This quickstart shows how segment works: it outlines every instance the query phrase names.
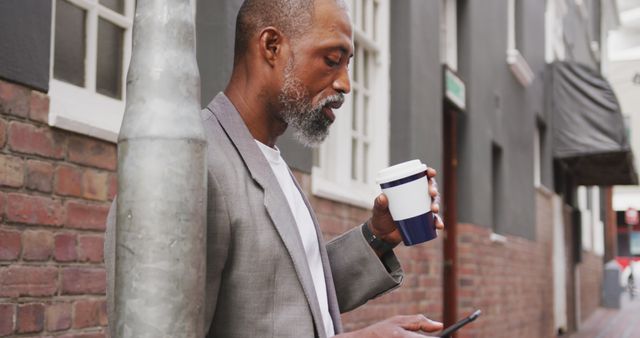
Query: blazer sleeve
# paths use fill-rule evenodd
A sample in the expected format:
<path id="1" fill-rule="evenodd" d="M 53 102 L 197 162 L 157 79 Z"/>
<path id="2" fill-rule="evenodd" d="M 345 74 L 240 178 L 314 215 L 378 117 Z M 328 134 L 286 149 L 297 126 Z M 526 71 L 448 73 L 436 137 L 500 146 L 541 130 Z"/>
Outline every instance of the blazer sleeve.
<path id="1" fill-rule="evenodd" d="M 336 291 L 338 301 L 341 313 L 350 311 L 362 305 L 371 299 L 375 298 L 396 288 L 400 285 L 403 279 L 404 273 L 396 256 L 391 250 L 380 259 L 366 241 L 359 225 L 329 242 L 326 246 Z"/>

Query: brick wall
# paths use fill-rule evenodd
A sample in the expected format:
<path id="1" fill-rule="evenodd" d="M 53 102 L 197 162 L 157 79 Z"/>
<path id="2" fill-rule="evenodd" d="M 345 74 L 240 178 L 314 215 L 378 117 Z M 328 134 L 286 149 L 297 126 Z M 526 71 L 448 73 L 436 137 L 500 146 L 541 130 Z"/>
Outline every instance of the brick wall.
<path id="1" fill-rule="evenodd" d="M 443 239 L 439 238 L 430 242 L 409 248 L 401 245 L 395 250 L 406 274 L 403 284 L 400 288 L 382 296 L 353 311 L 343 315 L 343 324 L 347 331 L 358 329 L 395 315 L 402 315 L 422 313 L 435 320 L 442 320 L 442 264 L 443 258 L 442 251 Z M 297 172 L 294 174 L 310 200 L 317 215 L 326 240 L 330 239 L 367 220 L 370 216 L 370 210 L 355 207 L 312 196 L 311 191 L 311 176 Z"/>
<path id="2" fill-rule="evenodd" d="M 578 266 L 579 273 L 580 307 L 580 317 L 581 321 L 586 320 L 597 308 L 600 305 L 602 292 L 602 282 L 604 265 L 602 256 L 597 256 L 592 252 L 582 251 L 582 261 Z"/>
<path id="3" fill-rule="evenodd" d="M 48 95 L 0 80 L 0 336 L 23 336 L 104 337 L 104 327 L 107 321 L 105 299 L 105 272 L 103 262 L 103 233 L 106 214 L 116 189 L 116 147 L 111 144 L 49 127 L 47 123 L 49 106 Z"/>
<path id="4" fill-rule="evenodd" d="M 552 234 L 550 211 L 552 209 L 550 192 L 538 191 L 536 198 L 537 204 L 537 238 L 535 242 L 518 237 L 507 236 L 505 242 L 494 242 L 490 240 L 491 229 L 471 224 L 459 224 L 460 237 L 458 241 L 459 255 L 459 317 L 465 316 L 477 309 L 481 309 L 483 313 L 479 320 L 460 331 L 459 337 L 502 337 L 537 338 L 554 336 L 553 319 Z"/>

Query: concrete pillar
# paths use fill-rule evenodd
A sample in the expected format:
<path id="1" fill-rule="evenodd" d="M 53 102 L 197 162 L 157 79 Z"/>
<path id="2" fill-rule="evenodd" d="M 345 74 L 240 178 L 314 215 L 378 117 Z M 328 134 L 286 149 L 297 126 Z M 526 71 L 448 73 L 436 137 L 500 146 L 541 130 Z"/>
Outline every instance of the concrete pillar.
<path id="1" fill-rule="evenodd" d="M 127 80 L 127 95 L 126 110 L 118 142 L 118 188 L 116 229 L 115 296 L 115 337 L 204 337 L 206 198 L 206 142 L 200 116 L 200 80 L 195 54 L 195 36 L 193 12 L 189 0 L 138 0 L 133 31 L 133 52 Z"/>

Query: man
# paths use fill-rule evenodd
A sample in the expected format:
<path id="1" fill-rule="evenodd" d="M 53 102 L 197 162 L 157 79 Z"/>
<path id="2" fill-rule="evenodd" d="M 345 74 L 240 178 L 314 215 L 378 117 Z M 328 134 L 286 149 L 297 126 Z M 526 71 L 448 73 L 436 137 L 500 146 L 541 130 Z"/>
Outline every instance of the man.
<path id="1" fill-rule="evenodd" d="M 346 8 L 342 0 L 246 0 L 241 7 L 237 20 L 234 66 L 229 85 L 202 112 L 208 147 L 207 279 L 206 285 L 205 322 L 208 337 L 233 338 L 269 337 L 277 338 L 338 337 L 420 337 L 419 331 L 434 332 L 443 326 L 420 315 L 394 317 L 358 331 L 342 334 L 340 313 L 354 309 L 369 300 L 398 286 L 402 279 L 402 271 L 392 249 L 402 240 L 388 211 L 385 195 L 377 197 L 370 220 L 325 245 L 313 212 L 275 146 L 276 140 L 290 125 L 303 144 L 316 145 L 326 137 L 330 125 L 336 117 L 333 110 L 339 108 L 350 89 L 348 66 L 353 52 L 352 29 Z M 434 198 L 438 194 L 432 186 L 430 192 Z M 432 178 L 436 172 L 429 168 L 428 175 Z M 433 204 L 432 210 L 438 213 L 438 204 Z"/>
<path id="2" fill-rule="evenodd" d="M 202 112 L 209 145 L 209 188 L 208 249 L 207 321 L 210 325 L 209 337 L 327 337 L 342 332 L 339 312 L 351 310 L 372 298 L 398 286 L 403 276 L 400 267 L 391 249 L 402 240 L 388 211 L 386 197 L 377 197 L 370 221 L 339 237 L 325 246 L 312 211 L 275 146 L 276 140 L 290 125 L 300 141 L 308 145 L 316 145 L 326 137 L 330 125 L 336 117 L 333 110 L 339 108 L 350 89 L 348 67 L 353 51 L 352 30 L 345 4 L 340 0 L 246 0 L 241 7 L 237 20 L 234 66 L 230 81 L 224 92 L 219 94 Z M 409 331 L 433 331 L 441 328 L 441 324 L 430 321 L 422 316 L 393 318 L 356 332 L 340 335 L 344 337 L 412 337 L 418 334 Z M 368 241 L 375 243 L 375 252 Z"/>

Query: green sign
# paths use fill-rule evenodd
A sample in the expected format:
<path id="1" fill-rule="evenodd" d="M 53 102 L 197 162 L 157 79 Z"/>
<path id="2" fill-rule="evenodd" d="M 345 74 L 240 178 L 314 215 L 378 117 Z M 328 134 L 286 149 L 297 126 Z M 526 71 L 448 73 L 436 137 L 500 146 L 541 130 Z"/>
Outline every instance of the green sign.
<path id="1" fill-rule="evenodd" d="M 445 67 L 445 97 L 447 98 L 461 110 L 465 110 L 466 106 L 465 84 L 460 78 L 449 69 Z"/>

